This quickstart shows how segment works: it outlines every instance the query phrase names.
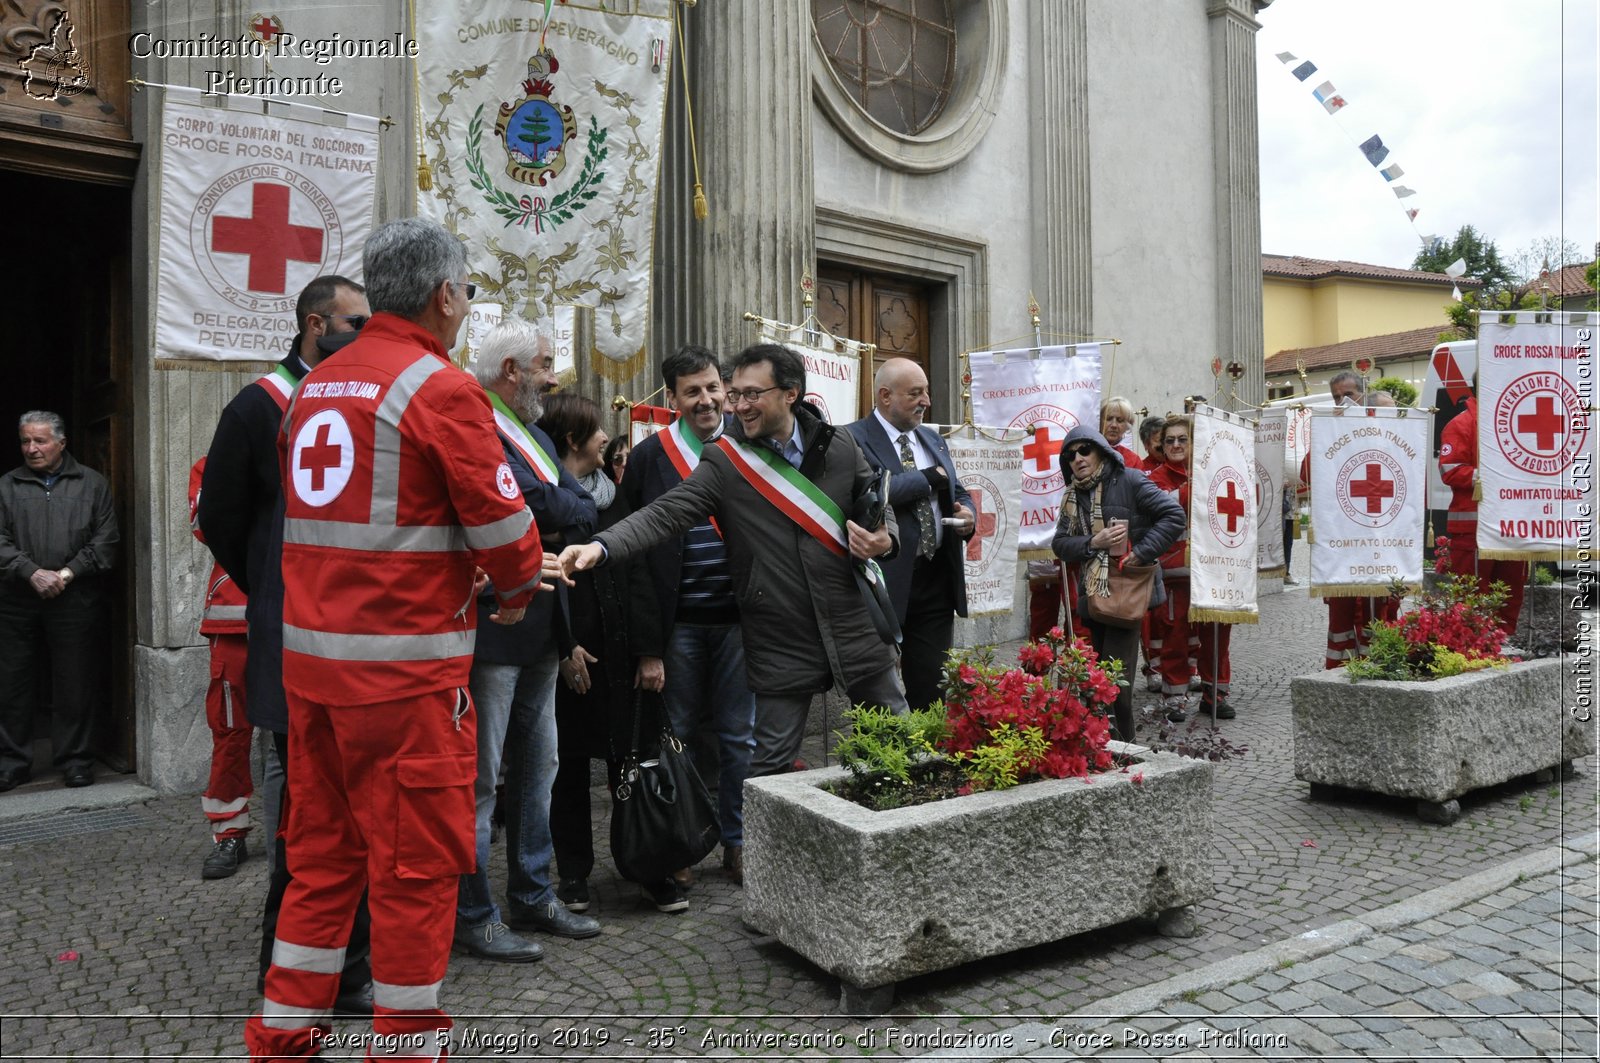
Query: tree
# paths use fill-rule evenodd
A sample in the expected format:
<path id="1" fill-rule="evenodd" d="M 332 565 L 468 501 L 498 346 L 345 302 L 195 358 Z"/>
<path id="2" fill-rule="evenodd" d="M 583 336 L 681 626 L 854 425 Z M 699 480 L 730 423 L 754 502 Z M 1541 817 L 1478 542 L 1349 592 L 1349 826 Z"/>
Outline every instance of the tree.
<path id="1" fill-rule="evenodd" d="M 1555 236 L 1544 236 L 1536 239 L 1510 256 L 1508 265 L 1515 281 L 1522 286 L 1536 288 L 1541 271 L 1547 266 L 1553 272 L 1565 266 L 1589 262 L 1590 258 L 1576 242 Z"/>
<path id="2" fill-rule="evenodd" d="M 1393 396 L 1398 406 L 1403 407 L 1413 407 L 1418 399 L 1418 389 L 1406 380 L 1396 377 L 1382 377 L 1371 385 L 1372 390 L 1386 391 Z"/>
<path id="3" fill-rule="evenodd" d="M 1466 266 L 1465 276 L 1481 280 L 1486 291 L 1499 291 L 1509 288 L 1512 283 L 1511 273 L 1503 262 L 1493 241 L 1487 240 L 1470 225 L 1463 225 L 1453 240 L 1442 244 L 1435 250 L 1424 250 L 1418 253 L 1412 265 L 1412 269 L 1441 273 L 1459 258 L 1465 260 Z"/>

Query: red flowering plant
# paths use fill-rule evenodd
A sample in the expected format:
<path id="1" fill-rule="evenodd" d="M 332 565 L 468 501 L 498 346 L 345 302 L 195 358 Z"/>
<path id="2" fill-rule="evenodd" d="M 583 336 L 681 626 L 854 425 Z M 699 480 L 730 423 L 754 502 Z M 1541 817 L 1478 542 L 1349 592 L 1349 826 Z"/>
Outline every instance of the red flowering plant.
<path id="1" fill-rule="evenodd" d="M 1487 593 L 1480 590 L 1476 580 L 1469 575 L 1451 574 L 1442 578 L 1438 592 L 1423 593 L 1416 608 L 1392 622 L 1373 621 L 1368 627 L 1369 643 L 1367 657 L 1349 662 L 1345 671 L 1353 679 L 1423 680 L 1440 678 L 1489 667 L 1504 667 L 1510 660 L 1499 652 L 1507 634 L 1499 625 L 1497 613 L 1506 600 L 1507 588 L 1497 581 Z"/>
<path id="2" fill-rule="evenodd" d="M 1450 572 L 1449 554 L 1451 547 L 1451 541 L 1449 537 L 1444 535 L 1438 535 L 1435 539 L 1434 547 L 1433 568 L 1435 573 L 1441 575 Z"/>
<path id="3" fill-rule="evenodd" d="M 994 665 L 991 651 L 953 653 L 946 667 L 945 691 L 946 731 L 939 748 L 961 766 L 967 781 L 964 791 L 1004 788 L 1037 778 L 1083 777 L 1113 767 L 1113 755 L 1105 748 L 1111 732 L 1106 713 L 1116 700 L 1121 679 L 1121 662 L 1102 663 L 1083 641 L 1069 641 L 1061 627 L 1055 627 L 1041 640 L 1027 644 L 1018 653 L 1018 667 L 1004 668 Z"/>

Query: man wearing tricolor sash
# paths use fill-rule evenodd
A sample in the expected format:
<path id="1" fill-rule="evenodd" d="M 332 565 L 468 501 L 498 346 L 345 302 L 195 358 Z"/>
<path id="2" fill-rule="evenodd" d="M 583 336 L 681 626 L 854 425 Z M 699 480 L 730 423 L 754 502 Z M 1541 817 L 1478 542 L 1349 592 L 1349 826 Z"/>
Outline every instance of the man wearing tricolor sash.
<path id="1" fill-rule="evenodd" d="M 727 548 L 717 524 L 707 518 L 676 538 L 657 544 L 649 551 L 648 586 L 635 589 L 635 593 L 656 595 L 667 645 L 665 658 L 644 658 L 641 669 L 664 669 L 663 699 L 676 734 L 687 742 L 703 731 L 715 736 L 718 752 L 718 799 L 725 868 L 734 881 L 742 881 L 742 785 L 750 770 L 755 704 L 747 679 L 744 647 Z M 620 487 L 630 509 L 637 512 L 687 479 L 701 462 L 703 451 L 725 432 L 724 384 L 717 358 L 704 347 L 687 346 L 662 361 L 666 402 L 678 413 L 674 423 L 640 442 L 632 453 Z"/>
<path id="2" fill-rule="evenodd" d="M 297 332 L 286 355 L 271 372 L 241 390 L 224 409 L 209 448 L 194 520 L 216 560 L 249 601 L 246 612 L 249 646 L 246 668 L 246 714 L 252 725 L 271 731 L 279 767 L 288 768 L 288 711 L 282 683 L 282 489 L 277 447 L 280 424 L 292 392 L 303 376 L 339 345 L 355 336 L 371 314 L 364 287 L 347 278 L 329 274 L 312 280 L 300 293 L 296 307 Z M 345 960 L 338 1011 L 370 1011 L 370 970 L 368 960 L 368 914 L 364 903 L 358 910 Z M 259 978 L 264 978 L 270 963 L 280 905 L 291 878 L 280 837 L 273 840 L 275 856 L 263 916 L 263 931 L 259 957 Z M 285 777 L 280 806 L 289 807 L 289 780 Z"/>
<path id="3" fill-rule="evenodd" d="M 714 517 L 724 540 L 742 627 L 748 680 L 756 701 L 752 778 L 788 770 L 799 753 L 811 697 L 834 686 L 845 690 L 851 702 L 906 711 L 904 690 L 895 666 L 896 650 L 877 633 L 855 580 L 853 562 L 892 554 L 898 547 L 898 530 L 891 508 L 884 513 L 882 526 L 870 531 L 854 518 L 864 516 L 876 476 L 851 435 L 826 423 L 799 399 L 805 392 L 805 369 L 798 355 L 781 345 L 759 344 L 743 351 L 734 361 L 729 399 L 736 419 L 722 437 L 704 447 L 699 464 L 682 484 L 584 546 L 568 547 L 560 559 L 567 573 L 637 554 Z"/>

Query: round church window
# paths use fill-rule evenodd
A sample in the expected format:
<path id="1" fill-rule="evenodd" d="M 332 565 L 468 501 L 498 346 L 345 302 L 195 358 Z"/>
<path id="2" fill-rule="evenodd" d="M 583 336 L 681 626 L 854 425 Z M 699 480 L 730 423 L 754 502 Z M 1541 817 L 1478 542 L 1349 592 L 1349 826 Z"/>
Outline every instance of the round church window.
<path id="1" fill-rule="evenodd" d="M 955 75 L 957 28 L 950 0 L 812 0 L 812 11 L 817 39 L 852 101 L 874 120 L 893 131 L 908 135 L 920 134 L 937 120 L 949 99 Z"/>

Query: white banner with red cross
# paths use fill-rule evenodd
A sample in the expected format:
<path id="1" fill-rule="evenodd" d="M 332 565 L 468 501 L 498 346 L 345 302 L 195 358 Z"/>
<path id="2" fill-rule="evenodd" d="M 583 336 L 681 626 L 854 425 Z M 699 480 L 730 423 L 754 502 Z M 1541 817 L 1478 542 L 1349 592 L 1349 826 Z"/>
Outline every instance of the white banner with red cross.
<path id="1" fill-rule="evenodd" d="M 1324 597 L 1385 596 L 1396 581 L 1413 588 L 1422 582 L 1423 531 L 1430 424 L 1425 410 L 1344 407 L 1315 409 L 1311 424 L 1311 595 Z"/>
<path id="2" fill-rule="evenodd" d="M 1595 382 L 1593 339 L 1596 314 L 1519 312 L 1481 315 L 1478 345 L 1478 475 L 1480 490 L 1477 543 L 1481 557 L 1517 560 L 1578 560 L 1590 558 L 1595 544 L 1594 414 Z"/>
<path id="3" fill-rule="evenodd" d="M 1256 623 L 1259 617 L 1257 599 L 1258 503 L 1256 493 L 1255 427 L 1242 416 L 1207 406 L 1199 406 L 1194 414 L 1190 484 L 1189 539 L 1190 601 L 1188 620 L 1230 623 Z"/>
<path id="4" fill-rule="evenodd" d="M 1018 502 L 1019 550 L 1023 557 L 1049 557 L 1049 546 L 1055 530 L 1064 480 L 1059 464 L 1059 449 L 1066 435 L 1082 423 L 1098 430 L 1102 363 L 1100 343 L 976 352 L 969 355 L 971 412 L 974 423 L 1026 430 L 1028 438 L 1022 447 L 1022 476 Z"/>
<path id="5" fill-rule="evenodd" d="M 1022 430 L 997 430 L 967 426 L 934 429 L 945 435 L 960 479 L 971 495 L 976 534 L 966 543 L 964 558 L 967 599 L 970 616 L 1016 612 L 1016 597 L 1021 581 L 1017 579 L 1018 539 L 1019 524 L 1015 514 L 1021 492 L 1023 462 L 1018 445 L 1029 436 Z"/>
<path id="6" fill-rule="evenodd" d="M 319 108 L 274 102 L 272 115 L 262 113 L 262 100 L 231 96 L 229 110 L 203 106 L 200 90 L 168 86 L 163 107 L 158 171 L 160 214 L 156 316 L 152 344 L 157 359 L 181 359 L 275 361 L 284 357 L 297 330 L 294 308 L 303 286 L 318 276 L 335 273 L 360 282 L 363 246 L 372 225 L 378 165 L 378 120 L 368 116 L 334 115 Z"/>
<path id="7" fill-rule="evenodd" d="M 780 344 L 789 347 L 801 356 L 806 372 L 806 390 L 802 398 L 817 408 L 829 424 L 843 426 L 861 417 L 861 367 L 866 360 L 870 365 L 870 355 L 863 357 L 870 345 L 836 337 L 815 327 L 795 326 L 759 318 L 758 332 L 759 342 Z"/>
<path id="8" fill-rule="evenodd" d="M 1260 578 L 1277 578 L 1286 573 L 1283 536 L 1285 473 L 1289 451 L 1287 435 L 1291 411 L 1285 408 L 1263 410 L 1255 429 L 1254 466 L 1254 494 L 1257 510 L 1257 573 Z"/>

